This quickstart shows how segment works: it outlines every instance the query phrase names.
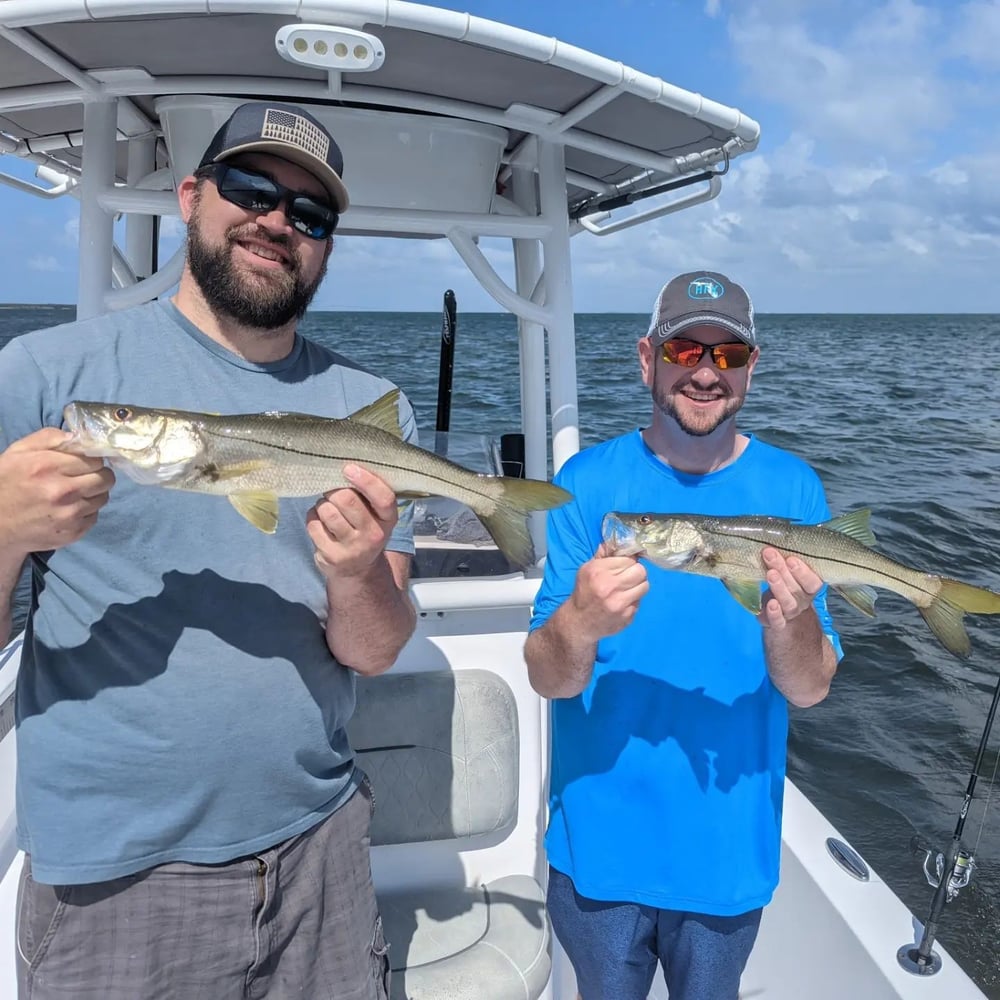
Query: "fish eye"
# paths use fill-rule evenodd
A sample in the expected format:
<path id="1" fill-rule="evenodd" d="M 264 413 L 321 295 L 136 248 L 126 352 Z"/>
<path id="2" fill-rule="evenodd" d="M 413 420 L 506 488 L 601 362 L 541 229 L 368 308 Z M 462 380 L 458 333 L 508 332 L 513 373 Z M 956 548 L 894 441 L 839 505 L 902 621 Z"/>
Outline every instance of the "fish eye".
<path id="1" fill-rule="evenodd" d="M 115 409 L 113 413 L 114 418 L 119 422 L 123 422 L 127 420 L 132 416 L 132 412 L 130 408 L 122 406 Z"/>
<path id="2" fill-rule="evenodd" d="M 649 514 L 640 515 L 639 520 L 640 524 L 647 525 L 651 523 L 652 519 Z"/>

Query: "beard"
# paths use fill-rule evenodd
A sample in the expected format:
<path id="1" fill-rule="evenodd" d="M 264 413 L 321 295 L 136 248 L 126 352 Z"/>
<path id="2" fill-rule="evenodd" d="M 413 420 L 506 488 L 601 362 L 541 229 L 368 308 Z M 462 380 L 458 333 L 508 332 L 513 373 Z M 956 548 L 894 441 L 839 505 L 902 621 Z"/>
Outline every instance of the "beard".
<path id="1" fill-rule="evenodd" d="M 740 410 L 745 403 L 745 393 L 735 394 L 724 382 L 720 382 L 719 386 L 724 394 L 720 398 L 724 400 L 725 405 L 710 411 L 682 411 L 677 404 L 677 396 L 681 395 L 680 390 L 688 383 L 676 382 L 668 388 L 660 376 L 661 371 L 658 367 L 654 373 L 653 384 L 651 391 L 655 406 L 664 414 L 674 420 L 681 430 L 691 436 L 698 437 L 710 435 Z"/>
<path id="2" fill-rule="evenodd" d="M 327 260 L 332 246 L 329 242 L 320 271 L 312 281 L 306 281 L 301 272 L 301 261 L 289 239 L 275 236 L 252 224 L 235 226 L 227 230 L 223 244 L 216 246 L 209 244 L 202 236 L 197 204 L 189 220 L 187 239 L 187 262 L 192 275 L 213 312 L 224 315 L 242 325 L 264 331 L 278 331 L 291 322 L 300 320 L 304 315 L 326 273 Z M 233 263 L 233 246 L 242 238 L 251 235 L 266 243 L 281 247 L 291 256 L 282 272 L 248 273 Z"/>

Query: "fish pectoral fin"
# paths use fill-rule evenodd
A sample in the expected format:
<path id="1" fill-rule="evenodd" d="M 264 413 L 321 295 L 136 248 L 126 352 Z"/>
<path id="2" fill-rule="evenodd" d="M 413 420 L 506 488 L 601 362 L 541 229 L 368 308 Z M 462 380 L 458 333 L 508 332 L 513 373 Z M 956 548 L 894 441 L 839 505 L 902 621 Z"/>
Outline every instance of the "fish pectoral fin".
<path id="1" fill-rule="evenodd" d="M 268 534 L 273 534 L 276 530 L 278 519 L 278 498 L 275 493 L 262 491 L 258 492 L 232 494 L 228 496 L 229 501 L 240 514 L 259 530 Z"/>
<path id="2" fill-rule="evenodd" d="M 399 422 L 398 406 L 399 402 L 399 392 L 398 387 L 385 394 L 374 402 L 356 411 L 349 416 L 350 420 L 376 427 L 393 435 L 398 438 L 402 438 L 402 432 Z"/>
<path id="3" fill-rule="evenodd" d="M 747 610 L 755 615 L 759 615 L 761 610 L 761 589 L 760 582 L 756 580 L 738 580 L 723 578 L 722 582 L 731 595 Z"/>
<path id="4" fill-rule="evenodd" d="M 876 617 L 875 603 L 877 599 L 877 593 L 872 587 L 865 585 L 831 585 L 835 591 L 841 595 L 846 601 L 863 614 L 872 618 Z"/>
<path id="5" fill-rule="evenodd" d="M 822 524 L 824 528 L 844 534 L 867 547 L 872 547 L 876 545 L 876 538 L 870 527 L 870 509 L 864 508 L 836 517 Z"/>
<path id="6" fill-rule="evenodd" d="M 219 482 L 237 478 L 260 470 L 272 464 L 266 460 L 249 460 L 245 462 L 219 467 L 213 467 L 212 478 Z"/>

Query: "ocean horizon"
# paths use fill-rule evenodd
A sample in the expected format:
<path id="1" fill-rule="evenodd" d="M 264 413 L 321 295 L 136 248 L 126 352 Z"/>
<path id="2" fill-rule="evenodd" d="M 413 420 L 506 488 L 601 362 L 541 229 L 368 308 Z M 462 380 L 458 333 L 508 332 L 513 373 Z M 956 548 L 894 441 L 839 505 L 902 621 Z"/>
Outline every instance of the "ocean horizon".
<path id="1" fill-rule="evenodd" d="M 987 317 L 1000 316 L 1000 312 L 978 311 L 918 312 L 880 310 L 876 311 L 763 311 L 755 313 L 756 318 L 788 316 L 804 317 L 813 316 L 848 317 L 862 316 L 953 317 Z M 345 307 L 333 309 L 310 309 L 309 316 L 326 314 L 359 313 L 381 315 L 441 315 L 440 310 L 374 309 L 361 309 Z M 0 309 L 7 310 L 75 309 L 75 303 L 44 302 L 34 303 L 0 302 Z M 577 311 L 575 316 L 604 316 L 643 315 L 642 310 L 619 310 L 615 311 Z M 499 309 L 475 310 L 464 313 L 460 311 L 458 315 L 481 316 L 510 316 L 507 311 Z"/>

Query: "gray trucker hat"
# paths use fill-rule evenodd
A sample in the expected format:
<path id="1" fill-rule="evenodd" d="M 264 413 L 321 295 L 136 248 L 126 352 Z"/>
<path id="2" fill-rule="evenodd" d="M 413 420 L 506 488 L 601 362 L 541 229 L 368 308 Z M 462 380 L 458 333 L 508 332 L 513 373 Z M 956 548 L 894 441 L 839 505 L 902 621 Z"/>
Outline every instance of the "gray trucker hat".
<path id="1" fill-rule="evenodd" d="M 339 212 L 345 211 L 349 204 L 348 192 L 342 180 L 344 164 L 341 150 L 325 127 L 309 113 L 296 105 L 273 102 L 251 102 L 239 106 L 216 133 L 204 154 L 199 166 L 221 161 L 242 152 L 266 152 L 295 163 L 314 175 L 326 188 Z"/>
<path id="2" fill-rule="evenodd" d="M 752 302 L 744 288 L 721 273 L 708 271 L 693 271 L 676 276 L 662 288 L 655 302 L 647 335 L 656 346 L 676 336 L 689 327 L 706 324 L 718 326 L 730 331 L 751 347 L 757 347 L 757 341 Z"/>

